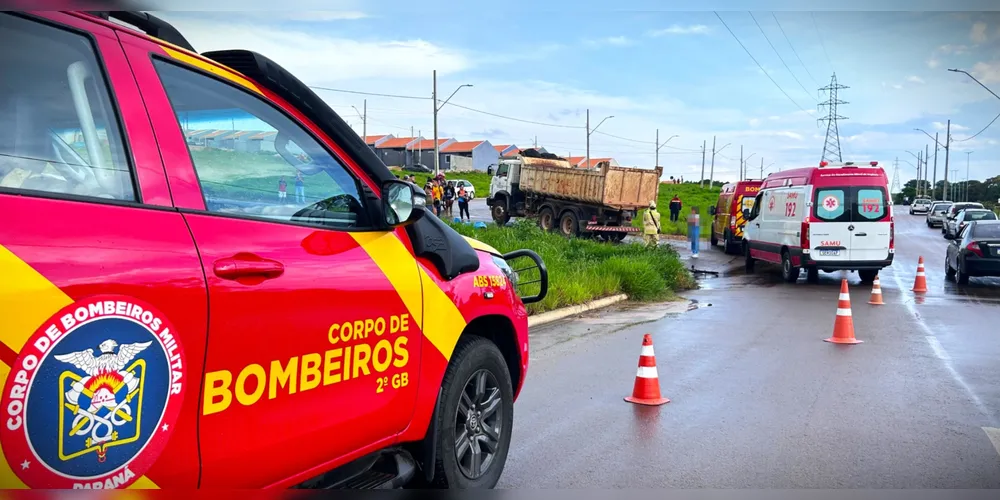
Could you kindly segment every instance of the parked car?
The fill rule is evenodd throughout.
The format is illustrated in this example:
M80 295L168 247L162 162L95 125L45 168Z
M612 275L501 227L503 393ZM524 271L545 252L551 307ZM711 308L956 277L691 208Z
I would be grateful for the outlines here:
M939 201L933 203L930 210L928 212L926 218L926 223L928 227L942 227L946 219L948 211L953 204L953 202L947 201Z
M0 430L0 488L78 489L145 488L396 488L411 482L457 488L491 488L500 479L510 447L514 408L530 362L526 303L544 296L548 283L542 262L530 249L501 254L481 241L465 238L427 210L422 190L397 178L334 110L289 71L259 53L238 49L199 53L171 24L144 12L46 12L0 12L0 101L0 315L0 406L5 412ZM269 152L240 150L223 140L193 147L184 139L189 126L231 121L248 130L270 130ZM522 297L510 259L534 259L541 293Z
M942 235L947 234L950 229L950 225L961 211L968 208L981 209L985 207L981 203L971 202L955 202L948 210L943 224L942 225ZM957 234L953 229L951 234Z
M961 231L958 238L953 239L947 249L945 266L946 278L951 279L955 278L958 284L967 284L970 277L993 277L1000 276L1000 221L995 220L978 220L969 222Z
M924 214L928 213L930 209L932 204L932 200L925 198L916 198L910 206L909 211L910 215L920 214Z
M465 179L457 179L453 180L455 187L457 187L460 183L464 183L465 190L468 195L470 200L475 199L476 195L475 192L475 188L473 184L469 181Z
M985 220L998 220L995 213L986 209L968 208L961 210L953 220L949 221L948 228L944 237L947 239L957 238L965 226L972 221Z
M802 268L808 272L808 281L816 281L820 270L827 272L838 270L857 271L863 282L871 283L880 270L891 265L894 257L894 221L888 191L888 177L875 161L859 165L852 162L832 164L822 160L818 166L786 170L769 175L762 186L745 225L743 244L747 272L753 272L755 261L762 260L782 265L782 278L788 282L796 282Z

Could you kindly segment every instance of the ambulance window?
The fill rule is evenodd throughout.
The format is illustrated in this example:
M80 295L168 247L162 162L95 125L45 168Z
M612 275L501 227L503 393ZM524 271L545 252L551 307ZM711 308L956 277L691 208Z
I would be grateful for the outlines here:
M345 166L303 127L270 104L246 91L177 65L154 59L154 63L184 134L208 210L212 212L323 226L347 230L371 227L358 181Z
M846 189L844 188L817 189L814 201L815 211L815 216L822 221L831 222L846 222L850 221L850 213L845 211Z
M886 211L884 191L880 188L876 187L870 188L856 188L852 208L853 211L852 220L857 222L882 220L887 216Z
M127 201L136 201L136 196L123 137L102 68L91 41L81 35L6 14L0 14L0 46L9 48L0 52L0 188Z

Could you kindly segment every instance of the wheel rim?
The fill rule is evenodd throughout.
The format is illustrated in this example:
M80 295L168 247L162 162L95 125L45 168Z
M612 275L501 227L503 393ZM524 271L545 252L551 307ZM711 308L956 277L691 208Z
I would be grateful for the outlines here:
M504 412L499 385L494 375L486 369L480 369L471 376L463 388L456 412L455 419L456 438L455 443L455 455L461 473L471 480L479 479L490 469L499 450L504 418Z
M572 232L572 221L570 217L564 217L561 224L563 233L569 236Z
M791 272L791 268L790 259L789 259L787 255L783 256L782 265L782 269L785 276L790 276Z
M552 214L548 213L544 213L541 217L541 221L543 229L549 230L552 226Z

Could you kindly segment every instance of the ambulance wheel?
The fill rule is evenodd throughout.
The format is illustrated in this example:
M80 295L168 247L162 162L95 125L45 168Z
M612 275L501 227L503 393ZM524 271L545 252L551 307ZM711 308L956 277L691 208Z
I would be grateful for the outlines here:
M503 356L495 344L483 337L467 334L460 339L446 371L442 385L442 398L436 415L438 432L436 439L435 485L444 488L471 489L488 489L494 487L502 474L509 449L513 418L513 390L511 378Z
M872 284L877 276L878 274L878 270L859 270L858 272L860 279L863 284Z
M791 260L790 254L787 250L782 253L781 261L782 271L782 277L786 282L793 283L797 281L801 269L793 266Z
M743 251L745 258L745 271L748 273L753 273L755 265L755 259L751 255L749 245L747 242L743 242Z
M819 270L813 267L807 268L807 282L812 283L817 283L819 280Z

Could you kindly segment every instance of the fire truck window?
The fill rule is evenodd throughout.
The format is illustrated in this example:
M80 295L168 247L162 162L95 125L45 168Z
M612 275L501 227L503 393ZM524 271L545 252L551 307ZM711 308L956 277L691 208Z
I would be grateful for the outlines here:
M182 128L209 211L284 221L312 224L347 230L371 227L358 180L304 128L269 103L243 90L188 69L159 60L153 61Z
M116 115L101 67L90 41L81 35L6 14L0 14L0 45L10 49L0 51L0 130L0 187L107 199L135 201L136 194ZM30 47L30 50L14 50L15 47Z

